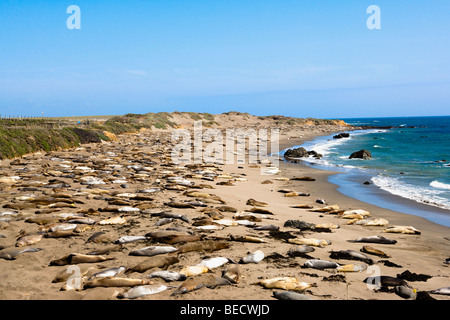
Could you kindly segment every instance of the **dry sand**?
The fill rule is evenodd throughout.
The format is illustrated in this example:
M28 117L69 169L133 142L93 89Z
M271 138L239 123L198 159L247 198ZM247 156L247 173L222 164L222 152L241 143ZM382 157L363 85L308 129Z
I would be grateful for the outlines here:
M241 177L246 181L235 181L233 186L215 184L229 179L219 178L209 181L190 176L186 177L197 184L211 185L214 189L198 189L197 191L215 194L240 212L251 208L246 202L251 198L268 203L266 209L274 213L261 220L258 225L272 224L298 238L317 238L331 240L331 244L308 254L313 258L334 261L342 265L352 263L363 264L359 261L330 258L330 251L351 250L359 251L363 245L369 245L392 255L389 259L371 256L376 263L365 271L342 274L330 269L320 270L302 267L307 258L287 256L288 250L296 245L271 237L268 231L260 231L244 226L231 226L215 231L194 231L205 239L230 239L230 235L248 235L264 239L265 243L230 241L231 247L210 253L200 252L174 253L181 260L167 269L179 272L184 266L193 266L207 257L225 257L235 261L259 249L264 252L265 258L257 264L239 264L242 276L238 283L214 288L204 288L174 296L170 295L183 283L178 281L167 283L156 277L154 283L174 286L163 292L138 298L153 300L274 300L272 293L280 289L266 289L253 283L265 279L288 276L315 285L302 293L316 300L348 300L370 299L403 300L393 292L377 292L367 287L363 280L374 275L373 270L379 270L381 275L395 277L405 271L432 276L426 281L406 281L417 291L429 291L450 285L449 268L444 262L449 256L449 229L418 217L379 208L342 195L326 179L332 173L297 164L280 162L281 172L275 175L260 175L260 169L249 165L217 165L216 167L236 178ZM49 262L71 253L86 253L112 244L85 243L94 232L106 231L112 241L126 235L140 235L174 226L193 228L190 224L177 219L163 226L153 226L160 219L143 213L125 214L127 221L124 225L94 225L92 229L67 238L45 238L29 247L42 248L37 252L22 253L14 260L0 259L0 300L21 299L51 300L56 299L117 299L117 294L129 289L118 287L62 291L65 282L53 283L55 276L62 271L67 270L68 266L49 266ZM134 193L138 190L148 188L158 177L164 185L164 172L181 170L170 166L161 166L166 138L162 136L158 144L150 131L139 135L122 135L117 143L85 146L81 149L31 155L21 158L22 164L10 166L10 160L3 161L0 174L8 176L17 175L24 177L19 183L2 185L1 203L28 203L24 200L12 200L21 195L43 196L43 191L51 195L53 190L38 186L36 191L21 191L24 182L40 180L47 182L53 179L66 181L72 186L55 191L74 195L77 189L88 187L79 183L79 178L88 173L81 173L73 178L63 177L60 164L66 164L73 173L77 166L97 167L102 164L89 162L108 158L114 159L110 163L128 165L134 160L156 160L155 164L141 164L156 169L147 172L148 176L143 178L133 170L117 169L115 177L113 172L97 176L103 179L126 179L129 187L122 188L109 182L97 187L112 186L121 192ZM384 233L385 227L370 227L358 225L347 225L348 220L337 216L290 207L299 204L309 204L316 208L325 206L314 202L319 198L325 198L328 205L336 204L343 209L367 209L373 218L386 218L390 226L399 225L413 226L421 231L420 235ZM24 222L25 217L34 215L35 211L45 209L47 205L19 210L20 215L0 224L0 244L7 248L14 246L21 232L38 233L39 224ZM104 255L115 259L103 262L84 264L95 268L89 274L113 267L131 267L149 258L129 255L130 251L153 245L168 245L147 240L124 244L121 250ZM145 202L149 208L165 208L174 213L186 215L191 219L205 216L200 207L193 209L168 208L164 203L172 199L177 201L194 200L181 191L165 190L151 195L155 200ZM44 216L67 212L73 213L90 208L95 210L85 215L97 221L120 215L112 212L100 212L96 209L106 207L109 203L98 195L72 196L84 202ZM280 149L298 144L315 136L337 131L337 128L319 128L315 130L282 131ZM283 226L288 219L296 219L316 224L331 223L340 226L331 232L302 231ZM397 240L396 244L376 244L352 243L347 240L374 235L380 235ZM311 196L286 197L277 191L285 187ZM316 181L280 181L275 178L309 176ZM158 267L142 273L133 272L122 277L144 279ZM220 277L227 264L211 271L215 276ZM449 300L450 296L432 294L434 299ZM388 260L399 267L388 266L379 260ZM232 219L234 213L224 212L225 219ZM142 201L131 201L132 206L142 205ZM207 203L208 207L217 207L223 204ZM88 162L76 163L79 156ZM117 152L117 156L105 153L109 151ZM271 184L262 184L269 179ZM3 207L0 212L9 211ZM70 162L62 163L61 158ZM89 159L93 155L97 158Z

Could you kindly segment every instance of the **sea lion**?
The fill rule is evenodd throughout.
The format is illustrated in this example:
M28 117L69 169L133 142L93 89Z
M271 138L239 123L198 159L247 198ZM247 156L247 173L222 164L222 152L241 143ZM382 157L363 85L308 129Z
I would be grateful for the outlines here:
M117 298L119 298L134 299L140 297L148 295L155 294L162 292L168 289L168 287L164 285L160 284L155 284L151 285L142 285L134 287L125 292L117 294Z
M339 264L335 262L331 261L316 259L310 259L312 260L308 260L304 263L303 267L308 268L320 269L321 270L331 268L329 269L334 269L340 266L339 265Z
M335 259L359 260L371 265L374 263L372 259L368 256L363 253L353 250L341 250L339 251L331 251L330 258Z
M37 252L43 249L39 248L34 248L30 247L22 248L17 248L13 247L15 248L7 248L0 250L0 258L2 258L6 260L15 260L17 256L23 253L30 252Z
M374 235L376 236L371 236L358 238L354 240L348 240L348 242L363 242L370 243L389 244L393 244L397 243L397 240L389 239L382 236Z
M177 257L171 256L154 256L138 264L133 267L129 268L125 271L125 274L128 274L132 272L137 272L142 273L152 268L161 268L166 269L167 267L180 261Z
M244 264L253 263L257 263L261 262L264 258L265 255L264 254L261 250L258 250L244 257L239 260L239 263Z
M362 252L375 255L386 258L390 258L391 256L388 254L378 249L368 246L364 246L359 250Z
M186 275L173 271L164 270L162 271L155 271L148 275L149 278L159 277L160 278L167 282L176 281L182 281L186 280Z
M263 201L258 201L254 199L251 198L247 200L246 204L249 205L263 207L268 206L268 203L262 202Z
M137 256L146 256L150 257L156 255L173 252L178 250L177 248L170 246L148 246L150 247L145 247L140 249L131 251L128 255Z
M301 292L315 285L304 282L299 282L297 278L293 277L277 277L274 278L263 280L253 283L255 285L260 285L267 289L280 289L292 291L297 291Z
M276 299L283 300L314 300L313 298L307 295L291 291L275 291L274 290L273 295Z
M154 282L146 279L133 279L129 278L111 277L107 277L105 278L95 278L89 281L84 284L84 288L105 287L132 287L144 285L150 285Z

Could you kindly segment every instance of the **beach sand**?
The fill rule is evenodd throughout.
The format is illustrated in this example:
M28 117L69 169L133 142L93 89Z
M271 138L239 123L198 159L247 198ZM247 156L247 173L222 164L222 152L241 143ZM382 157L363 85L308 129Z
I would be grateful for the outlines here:
M253 207L245 203L251 198L267 203L266 209L273 213L264 217L257 225L273 225L297 238L318 238L328 240L332 243L308 253L312 258L334 261L340 264L366 264L361 261L330 258L330 251L351 250L359 251L366 244L390 254L391 259L370 255L375 263L364 271L343 273L332 269L321 270L302 267L309 258L288 256L288 250L297 246L275 238L267 231L241 226L230 226L218 231L194 231L204 239L222 239L229 242L232 247L212 252L192 252L165 254L178 257L179 261L166 269L179 272L183 267L195 265L207 257L226 257L236 262L250 253L260 250L266 255L260 263L240 264L241 278L236 284L219 286L213 289L205 287L183 294L171 295L184 281L167 282L158 278L151 278L155 284L164 284L172 287L162 292L137 298L141 300L274 300L273 292L281 289L267 289L254 283L262 280L278 277L294 277L313 286L302 292L315 300L404 300L392 290L375 291L362 281L370 276L379 275L395 277L405 271L432 276L426 281L405 281L418 292L450 286L450 270L444 259L449 258L450 229L433 223L419 217L380 208L340 194L327 179L332 172L320 170L300 164L280 162L280 173L273 175L260 175L260 168L245 164L215 165L221 172L246 181L234 181L232 185L219 185L215 183L230 180L226 178L216 178L210 181L191 175L186 178L196 183L210 185L212 189L195 189L200 192L217 195L226 203L207 203L208 207L231 206L240 212ZM51 282L59 272L67 270L68 266L48 266L51 261L72 253L87 253L95 249L104 248L122 236L144 235L149 232L175 226L196 229L188 223L177 219L166 225L154 226L160 218L142 212L125 214L126 223L122 225L93 225L91 229L69 238L45 238L29 246L43 250L19 254L15 260L0 259L0 299L71 300L87 299L91 300L117 299L117 295L129 289L120 287L101 287L62 291L65 282ZM21 183L35 180L48 181L55 179L67 182L72 186L55 191L73 194L72 199L82 200L73 207L59 208L59 212L35 215L44 216L66 212L74 213L80 210L91 208L87 216L97 221L118 216L118 212L99 212L97 208L104 208L109 204L102 196L118 199L111 194L82 194L77 196L74 189L88 187L79 184L81 173L74 178L64 178L57 164L62 162L51 158L67 159L72 171L76 166L100 167L103 163L89 161L110 158L116 163L126 166L131 160L146 159L158 159L155 164L141 163L156 170L138 171L118 169L117 173L99 174L97 178L124 179L129 183L124 189L115 184L115 190L132 193L150 187L157 177L163 182L164 171L177 171L181 174L186 173L183 169L160 165L167 138L160 137L158 144L150 131L138 135L122 135L116 143L97 145L87 145L80 149L30 155L22 158L24 164L10 166L10 160L2 160L1 173L6 176L19 175L24 177ZM421 231L420 235L385 233L386 227L377 226L347 225L348 220L335 215L291 207L300 204L308 204L316 208L334 204L345 210L362 209L369 211L371 218L385 218L390 225L412 226ZM149 258L137 256L130 256L128 252L148 246L169 245L147 240L124 244L120 250L104 255L115 259L102 262L79 264L94 267L87 275L113 267L131 267ZM37 233L40 225L23 221L26 217L49 206L19 210L20 214L8 222L1 222L0 244L6 248L13 248L20 233ZM151 195L152 201L135 201L125 198L134 206L145 203L147 210L161 208L187 216L192 220L207 216L200 211L203 207L189 208L170 208L163 204L171 200L178 201L193 200L181 191L166 190ZM316 136L332 133L336 128L321 128L314 130L283 131L280 137L280 150L299 144ZM42 196L42 190L51 195L53 190L37 187L38 191L19 191L18 184L2 185L1 203L28 203L23 200L11 200L21 195L30 194ZM331 223L340 227L331 232L303 231L283 225L288 220L300 220L315 224ZM397 240L396 244L351 243L347 240L376 235ZM104 231L109 235L110 243L85 243L97 231ZM231 241L230 236L250 236L264 239L263 243ZM133 272L120 277L144 279L159 267L141 273ZM285 197L279 189L290 189L311 195L305 196ZM316 181L276 180L282 177L290 178L303 176L313 177ZM230 262L208 272L219 278ZM450 296L431 294L434 299L449 300ZM223 212L224 218L232 220L234 212ZM85 156L86 163L76 163L78 156ZM318 198L326 199L326 205L315 203ZM396 266L387 266L382 260L392 262ZM107 154L106 151L115 151L117 155ZM31 171L19 171L25 167ZM148 176L138 176L146 172ZM89 159L93 154L97 158ZM268 180L272 183L261 183ZM178 248L181 244L172 245Z

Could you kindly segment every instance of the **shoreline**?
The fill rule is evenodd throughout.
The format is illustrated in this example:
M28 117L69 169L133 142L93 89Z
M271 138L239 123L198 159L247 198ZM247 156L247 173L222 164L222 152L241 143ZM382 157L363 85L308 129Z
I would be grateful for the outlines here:
M293 277L314 286L302 292L315 300L365 300L369 299L404 300L392 291L373 291L363 281L377 270L380 274L394 277L405 271L432 276L427 282L407 281L417 292L434 290L449 285L448 266L444 262L448 255L449 239L444 238L449 229L416 217L379 208L340 194L328 180L330 172L290 163L280 163L281 172L275 175L262 175L259 167L247 164L215 165L221 176L212 180L204 179L200 173L193 174L193 169L174 167L164 163L169 144L162 133L144 132L117 137L120 142L97 145L86 145L81 148L28 156L23 158L32 174L46 168L55 169L62 159L75 160L66 162L70 167L87 166L100 170L109 155L113 164L129 165L130 161L154 160L156 164L145 164L153 168L145 179L141 178L142 173L117 169L114 178L107 173L95 174L104 179L126 179L129 185L125 187L109 183L97 194L80 194L79 189L89 190L76 177L83 177L87 174L77 172L74 178L64 176L53 170L42 181L56 179L69 183L71 187L65 191L80 202L73 206L63 206L60 212L85 212L85 216L98 221L119 216L117 211L102 210L110 206L108 201L129 201L133 207L140 207L144 212L120 214L127 221L123 224L94 225L73 237L45 238L30 247L43 249L37 252L21 254L14 260L0 259L0 300L26 299L41 300L117 299L117 295L129 289L121 287L100 287L66 291L61 290L65 282L52 282L56 275L66 270L68 266L50 266L49 262L72 253L86 253L111 246L111 242L123 236L144 235L151 231L161 231L171 227L188 228L204 240L219 240L228 242L231 247L212 252L186 252L160 255L177 257L179 261L166 269L177 272L188 266L194 266L207 257L224 257L236 261L257 250L264 252L264 258L260 263L238 264L242 278L235 284L222 286L212 289L206 287L173 297L174 288L155 294L141 297L137 300L273 300L274 289L266 289L256 284L263 279L279 277ZM144 201L117 197L117 193L133 193L151 186L159 179L165 181L167 174L172 171L179 175L185 175L197 185L210 185L197 191L215 195L240 213L253 207L246 203L251 198L268 203L265 208L273 214L261 216L258 226L273 225L279 228L280 236L290 235L296 238L316 238L328 240L330 244L324 247L316 247L308 256L290 256L287 252L297 246L272 234L267 230L259 230L241 225L221 226L216 230L200 230L192 223L205 219L214 226L214 221L201 211L203 207L181 208L170 208L165 204L171 200L183 202L196 199L185 195L183 190L164 190L151 195L152 200ZM333 261L343 265L362 262L345 259L331 259L330 251L350 250L359 251L364 244L348 241L370 235L380 235L397 241L396 245L376 244L372 246L390 254L392 258L371 257L375 262L364 271L344 274L335 270L306 268L303 263L312 258ZM292 207L301 203L311 204L315 208L324 207L314 202L318 198L325 198L328 204L337 205L343 209L362 209L370 211L372 218L387 218L390 225L411 225L420 230L420 235L384 233L384 227L352 225L338 216ZM106 253L107 261L79 264L94 269L88 274L119 266L131 267L149 258L129 255L131 251L150 246L167 245L148 239L124 244L119 250ZM21 232L34 234L43 226L23 221L26 216L49 217L56 213L35 214L36 209L23 209L21 217L2 224L0 244L12 249ZM332 128L300 128L296 131L283 132L279 147L328 133ZM325 232L284 227L286 220L300 220L315 224L331 223L338 228ZM159 217L145 212L144 207L148 210L165 210L188 217L191 222L177 220L158 226ZM87 243L88 239L99 231L107 233L109 243ZM298 192L308 192L310 196L285 197L279 189L291 188ZM127 278L148 279L148 274L161 268L152 268L144 273L132 272ZM291 176L312 176L316 181L298 181L282 179ZM16 187L5 192L3 200L23 194ZM263 241L235 241L232 237L248 236L255 237ZM210 270L208 274L220 277L226 266ZM222 212L224 219L235 221L233 212ZM54 194L51 189L40 190L35 195ZM450 300L448 295L432 295L437 300ZM205 204L210 208L216 208L225 204L211 202ZM168 284L161 279L152 279L155 284ZM170 286L178 287L183 283L175 280ZM13 173L8 166L3 166L2 170ZM387 260L395 266L387 264L382 260ZM219 184L228 181L232 184ZM116 152L114 156L107 152Z
M380 207L382 209L388 210L402 214L417 216L425 219L430 222L446 227L450 227L450 210L449 210L419 202L393 194L378 187L372 183L368 186L363 185L363 182L368 180L365 174L358 171L358 169L342 169L337 166L335 170L331 167L310 162L307 159L301 160L293 164L314 169L329 172L327 182L336 186L336 192L339 192L342 196L349 197L364 203ZM314 136L304 139L298 139L292 144L287 140L280 142L280 150L288 149L299 146L317 139L318 138L335 134L335 132L331 132L327 134ZM361 194L353 196L354 192L362 191ZM286 163L284 160L279 163ZM359 177L357 182L355 177Z

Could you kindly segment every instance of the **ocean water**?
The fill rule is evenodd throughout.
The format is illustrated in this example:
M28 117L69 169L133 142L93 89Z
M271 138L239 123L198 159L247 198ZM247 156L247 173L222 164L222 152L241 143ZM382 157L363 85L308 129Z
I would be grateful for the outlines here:
M386 208L424 217L434 222L450 227L450 116L440 117L369 118L351 119L342 119L348 123L357 126L395 126L391 129L374 129L350 131L350 138L334 139L332 135L319 138L301 145L308 150L314 150L323 155L322 159L307 158L306 162L319 168L348 173L335 175L330 177L330 182L337 184L340 192L352 197ZM361 149L369 150L373 158L368 160L356 159L349 159L350 154ZM366 181L370 181L370 186L362 185Z

